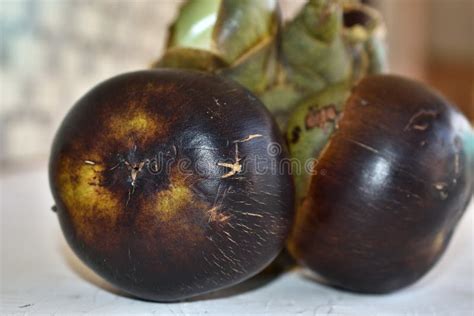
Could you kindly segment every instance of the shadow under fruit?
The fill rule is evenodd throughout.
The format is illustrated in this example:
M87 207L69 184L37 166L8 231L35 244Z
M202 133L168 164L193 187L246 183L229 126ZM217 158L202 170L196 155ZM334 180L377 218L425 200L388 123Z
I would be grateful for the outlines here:
M97 86L79 100L64 120L54 140L49 167L51 186L61 227L70 246L87 265L112 284L140 298L161 301L179 300L235 284L258 273L274 259L283 247L293 218L293 183L289 172L278 172L274 169L286 155L284 143L277 126L263 105L249 92L237 84L219 77L196 72L171 70L150 70L125 74L111 79ZM266 149L276 143L281 150L272 153Z
M391 292L415 282L433 266L445 250L455 229L473 194L474 176L474 139L470 125L462 114L436 93L419 83L398 77L377 75L363 78L353 90L345 103L342 115L330 130L335 130L326 145L317 155L318 161L316 174L304 180L309 181L307 185L302 185L306 190L299 200L295 226L289 244L290 251L300 262L323 277L330 284L357 292L380 293ZM304 137L294 137L293 148ZM333 97L337 105L340 101L340 94ZM306 127L300 126L298 131L306 133ZM330 103L327 94L320 98ZM332 119L337 114L324 116ZM323 110L326 104L318 104ZM298 154L304 151L292 150Z

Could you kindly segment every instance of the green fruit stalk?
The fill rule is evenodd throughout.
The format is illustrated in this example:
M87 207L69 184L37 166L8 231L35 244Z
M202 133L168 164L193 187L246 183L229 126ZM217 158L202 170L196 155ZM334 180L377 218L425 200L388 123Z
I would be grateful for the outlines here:
M160 60L155 63L153 67L164 67L193 69L222 74L240 83L253 92L260 93L268 89L273 83L277 70L277 43L276 39L280 26L280 18L277 0L256 1L250 0L193 0L185 3L181 8L178 16L170 29L166 51Z
M276 0L256 1L215 0L211 1L191 0L184 4L171 28L166 50L161 59L155 63L153 67L165 67L195 69L216 73L234 79L256 94L276 117L282 129L285 129L289 115L295 108L327 87L354 82L367 74L381 72L386 69L384 42L385 29L381 18L377 11L355 1L321 0L310 0L292 20L282 27L278 4Z

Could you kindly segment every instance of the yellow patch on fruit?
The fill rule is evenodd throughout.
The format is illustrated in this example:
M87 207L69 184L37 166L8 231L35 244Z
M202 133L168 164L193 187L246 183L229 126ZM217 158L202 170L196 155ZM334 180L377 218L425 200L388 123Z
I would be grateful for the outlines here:
M175 216L177 212L178 212L188 205L193 204L193 192L185 185L180 184L178 185L172 185L169 189L159 192L156 198L156 211L161 220L169 220Z
M439 231L436 236L431 243L431 247L428 247L428 256L430 259L434 258L441 253L441 252L445 246L446 238L446 234L444 230Z
M138 111L119 115L112 115L109 119L108 129L112 132L115 138L119 140L127 139L129 137L133 135L146 136L153 136L151 135L157 132L158 126L157 122L146 113L142 111Z
M166 255L167 260L171 262L180 262L189 260L190 256L190 252L197 248L199 244L209 241L206 238L209 230L206 211L209 207L208 203L204 202L196 195L182 176L172 172L170 179L171 183L169 187L158 192L145 203L141 205L144 207L137 215L135 222L135 228L143 233L141 238L148 244L154 245L158 243L160 246L160 252Z
M105 167L91 160L79 160L68 157L64 157L60 163L57 176L57 183L58 191L67 211L69 214L75 227L77 234L83 237L85 241L94 242L98 240L97 235L104 236L107 231L115 226L118 216L119 202L116 196L106 188L101 185L102 173Z
M137 105L132 105L130 109L121 113L115 113L108 118L104 129L104 133L107 133L107 137L113 138L124 145L124 147L131 148L135 146L141 147L145 147L148 143L167 136L168 126L168 121L142 109Z

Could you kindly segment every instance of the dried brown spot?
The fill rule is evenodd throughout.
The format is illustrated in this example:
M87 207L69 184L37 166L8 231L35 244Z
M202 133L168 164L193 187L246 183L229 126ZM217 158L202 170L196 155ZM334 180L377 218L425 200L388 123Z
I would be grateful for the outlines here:
M312 129L316 127L321 129L326 130L329 124L335 123L338 119L338 113L336 108L334 104L330 104L319 109L310 108L305 118L305 126L307 130Z
M207 211L207 213L209 217L209 222L221 222L219 223L225 222L231 218L231 215L227 215L221 212L219 212L219 207L217 206L215 206L213 207Z
M292 144L293 144L297 143L300 137L301 131L302 131L300 126L297 126L293 128L291 132L291 140L290 140Z

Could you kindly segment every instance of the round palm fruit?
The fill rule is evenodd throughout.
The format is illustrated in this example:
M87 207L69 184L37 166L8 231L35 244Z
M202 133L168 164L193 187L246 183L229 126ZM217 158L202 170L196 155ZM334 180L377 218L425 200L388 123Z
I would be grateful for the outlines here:
M289 138L291 154L299 160L315 158L310 175L297 177L297 209L296 222L289 243L289 250L299 262L318 274L329 284L354 291L370 293L387 293L412 284L424 275L438 260L444 252L462 215L472 197L474 184L474 138L471 126L463 115L445 99L424 85L401 77L380 75L365 77L348 93L335 87L311 99L291 120Z
M263 105L253 95L236 83L217 76L196 72L172 70L151 70L129 73L112 78L96 86L78 101L65 118L56 135L52 149L49 168L50 183L60 224L68 243L80 259L99 275L117 287L139 298L160 301L180 300L236 284L258 273L273 260L284 246L293 217L293 182L288 170L278 167L286 157L285 146L277 126Z

